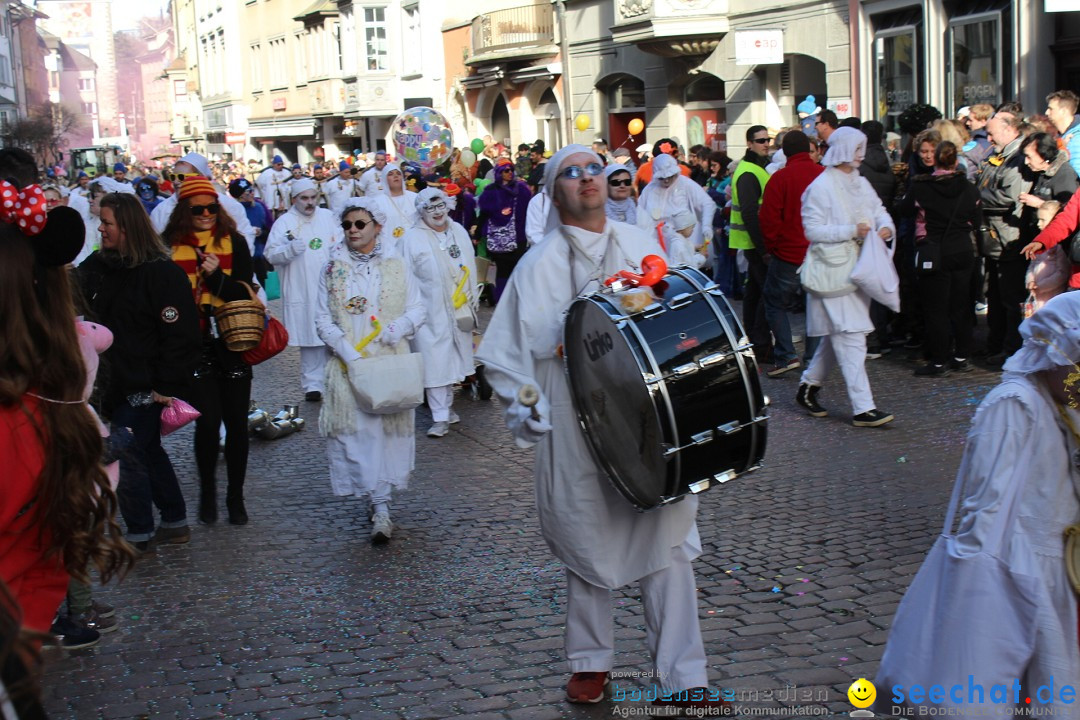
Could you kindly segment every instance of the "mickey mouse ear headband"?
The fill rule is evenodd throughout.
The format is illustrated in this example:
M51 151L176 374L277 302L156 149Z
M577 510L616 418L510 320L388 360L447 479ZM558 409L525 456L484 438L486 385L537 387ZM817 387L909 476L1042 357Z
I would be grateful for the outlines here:
M37 262L44 267L64 266L73 261L83 246L85 238L85 226L80 214L72 208L61 206L48 211L43 191L36 183L21 189L9 182L0 181L0 221L13 225L32 242Z

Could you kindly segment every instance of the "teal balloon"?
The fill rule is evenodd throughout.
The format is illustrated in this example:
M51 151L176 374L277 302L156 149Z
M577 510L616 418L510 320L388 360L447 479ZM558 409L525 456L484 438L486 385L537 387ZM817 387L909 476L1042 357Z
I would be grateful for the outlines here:
M470 147L473 152L479 155L484 151L485 145L482 139L476 138L471 141Z

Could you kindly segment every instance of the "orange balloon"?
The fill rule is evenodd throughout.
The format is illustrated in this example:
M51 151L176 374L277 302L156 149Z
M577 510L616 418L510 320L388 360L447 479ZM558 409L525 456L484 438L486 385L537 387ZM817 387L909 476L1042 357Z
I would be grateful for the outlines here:
M643 121L637 118L631 119L628 124L628 130L631 135L636 135L640 133L644 130L644 125Z

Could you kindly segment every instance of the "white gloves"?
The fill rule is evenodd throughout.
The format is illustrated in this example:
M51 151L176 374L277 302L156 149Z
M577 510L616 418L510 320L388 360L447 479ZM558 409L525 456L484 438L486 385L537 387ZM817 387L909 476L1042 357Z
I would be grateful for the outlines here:
M406 332L394 323L383 328L377 337L378 341L382 344L390 346L395 345L405 337Z
M517 445L523 449L533 446L552 430L550 408L549 403L542 394L535 408L525 406L516 400L505 411L507 425L515 439ZM534 408L540 419L532 417Z

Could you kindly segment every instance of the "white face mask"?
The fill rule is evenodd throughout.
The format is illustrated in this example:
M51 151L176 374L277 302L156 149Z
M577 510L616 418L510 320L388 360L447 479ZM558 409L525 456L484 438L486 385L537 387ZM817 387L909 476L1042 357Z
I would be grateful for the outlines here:
M441 199L436 199L430 204L423 207L422 213L425 223L434 229L444 229L447 223L449 210L447 203Z

